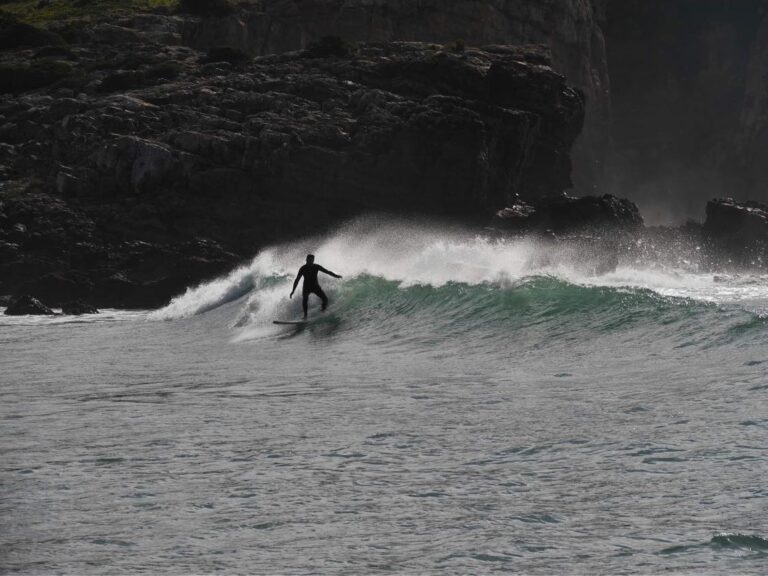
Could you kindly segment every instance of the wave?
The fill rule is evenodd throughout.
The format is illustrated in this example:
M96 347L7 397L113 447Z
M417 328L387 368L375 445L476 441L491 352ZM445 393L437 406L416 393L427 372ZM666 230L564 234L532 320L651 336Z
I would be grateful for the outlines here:
M702 544L678 545L661 550L659 554L675 554L687 552L702 548L709 548L717 550L734 550L745 551L760 554L768 554L768 541L766 538L752 534L730 533L721 533L713 536L710 541Z
M711 545L720 547L741 549L756 552L768 553L768 540L758 535L722 533L714 536L711 541Z
M269 327L272 320L300 317L300 298L287 299L295 272L308 252L315 253L318 263L345 276L341 282L327 277L322 281L333 302L330 311L318 320L321 325L342 324L341 329L367 330L382 335L410 330L460 335L476 329L489 334L536 326L558 327L578 335L586 330L601 333L642 326L655 328L678 324L678 334L684 336L714 322L719 325L719 338L728 339L763 327L768 303L768 288L764 278L740 276L724 277L671 267L661 262L625 262L616 246L578 243L556 244L534 239L494 240L457 229L447 229L431 225L363 219L353 223L328 236L269 248L258 254L251 263L217 280L192 288L151 316L156 319L174 319L202 314L230 302L242 300L234 326L240 328Z

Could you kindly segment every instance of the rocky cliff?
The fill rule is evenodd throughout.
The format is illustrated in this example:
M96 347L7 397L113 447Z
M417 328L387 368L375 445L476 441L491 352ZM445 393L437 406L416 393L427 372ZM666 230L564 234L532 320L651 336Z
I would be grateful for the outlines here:
M215 46L233 46L253 55L275 54L302 48L324 36L335 35L351 42L414 41L443 44L461 41L470 46L540 44L551 50L553 69L567 77L570 83L584 92L587 104L587 118L584 131L574 151L574 179L578 191L585 193L597 187L602 177L602 159L609 144L610 92L603 29L607 0L416 0L258 0L229 15L186 20L183 27L183 42L203 51Z
M481 49L410 43L377 43L352 46L332 40L312 46L310 50L251 59L233 49L204 52L159 41L157 24L131 20L60 32L74 44L10 51L0 56L0 72L15 82L2 84L7 93L0 105L0 169L5 177L0 209L0 293L28 292L51 304L85 297L100 306L155 306L200 278L218 273L268 242L316 231L360 212L383 210L460 217L465 220L486 218L518 196L528 200L559 193L570 186L570 149L583 124L584 102L581 94L550 68L546 53L534 48L492 47Z
M588 193L596 190L627 195L639 202L650 219L659 222L703 217L702 207L710 197L727 194L767 201L768 89L765 82L768 58L768 0L758 0L256 0L232 15L186 20L181 33L186 44L204 49L219 45L234 45L252 54L279 53L300 48L328 33L355 41L414 40L444 44L461 39L469 45L500 44L542 44L551 49L553 68L584 92L586 99L586 126L573 151L575 192Z

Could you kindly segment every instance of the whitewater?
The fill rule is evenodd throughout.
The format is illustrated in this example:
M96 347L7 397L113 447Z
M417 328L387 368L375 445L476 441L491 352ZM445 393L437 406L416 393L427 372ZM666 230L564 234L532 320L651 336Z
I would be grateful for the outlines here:
M3 433L0 461L0 573L63 573L456 574L502 572L533 574L762 574L768 559L768 455L765 448L768 435L768 277L749 273L714 273L696 259L696 246L667 247L643 258L609 244L498 238L436 223L366 219L353 222L327 235L266 248L248 264L220 278L192 287L160 311L110 311L83 317L0 317L0 416ZM288 298L296 271L311 251L321 265L344 276L339 280L320 275L332 303L326 313L312 300L308 325L275 327L271 322L301 317L300 295Z

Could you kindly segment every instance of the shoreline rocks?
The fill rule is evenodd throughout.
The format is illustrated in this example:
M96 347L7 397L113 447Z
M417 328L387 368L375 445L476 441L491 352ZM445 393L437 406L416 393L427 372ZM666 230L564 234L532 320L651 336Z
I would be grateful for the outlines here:
M6 315L14 316L29 315L55 315L55 312L37 299L29 295L24 295L13 300L6 309L4 313Z
M65 315L78 315L76 316L87 314L99 314L99 310L89 304L79 300L75 301L69 302L62 304L62 314Z

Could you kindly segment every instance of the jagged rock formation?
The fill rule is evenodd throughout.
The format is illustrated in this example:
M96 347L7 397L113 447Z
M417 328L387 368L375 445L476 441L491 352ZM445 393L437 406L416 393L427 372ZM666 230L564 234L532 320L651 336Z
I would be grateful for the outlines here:
M54 305L81 298L100 306L145 307L159 306L197 280L220 273L267 243L316 231L363 211L382 210L483 219L518 195L528 199L557 194L570 186L570 149L583 123L584 99L548 66L546 53L533 48L491 47L460 52L423 44L395 43L361 46L345 56L293 53L245 61L229 51L230 63L182 46L154 43L144 34L156 34L154 27L110 29L98 26L61 32L64 37L85 42L62 48L10 52L0 58L0 68L33 71L43 63L65 71L47 87L4 99L0 107L0 169L9 180L36 177L30 192L3 194L0 200L0 293L28 292Z
M304 48L324 36L335 35L352 42L416 41L445 44L461 40L469 46L541 44L551 49L553 68L586 94L587 118L584 132L574 152L576 188L585 193L597 186L602 176L602 159L609 142L610 90L603 32L607 0L503 0L490 2L481 0L259 0L250 3L231 15L185 20L182 33L184 43L202 50L224 45L236 47L252 55L276 54Z
M740 202L729 198L712 200L706 204L706 220L703 227L703 233L716 248L715 255L720 264L748 268L765 268L768 264L768 206L754 201Z
M459 0L257 0L236 14L216 18L185 20L181 32L183 42L201 48L227 44L254 54L278 53L301 48L329 33L354 41L413 40L442 43L463 39L468 45L541 43L552 50L553 67L587 95L585 128L573 151L575 192L579 194L605 192L627 195L640 202L646 215L653 221L673 221L688 217L700 218L704 200L727 193L768 202L768 89L764 80L768 67L768 0Z
M572 233L597 233L601 235L614 231L622 233L633 232L642 227L643 220L636 205L627 200L608 195L602 197L588 196L577 198L563 196L544 198L531 203L517 202L499 211L494 220L494 224L503 230L525 232L550 232L555 234Z

